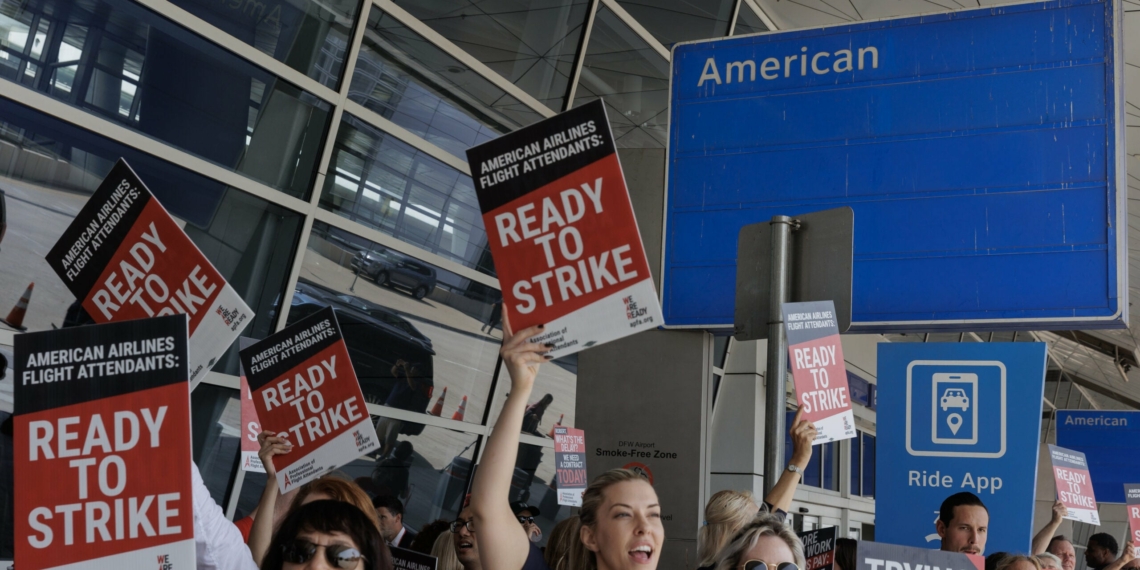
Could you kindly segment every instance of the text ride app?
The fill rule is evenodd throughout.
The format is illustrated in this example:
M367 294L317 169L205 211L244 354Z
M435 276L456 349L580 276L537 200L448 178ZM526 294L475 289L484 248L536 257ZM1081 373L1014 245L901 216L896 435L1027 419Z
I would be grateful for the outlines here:
M911 455L961 457L1000 457L1005 454L1006 418L1006 371L1004 365L995 361L912 361L907 369L907 450Z

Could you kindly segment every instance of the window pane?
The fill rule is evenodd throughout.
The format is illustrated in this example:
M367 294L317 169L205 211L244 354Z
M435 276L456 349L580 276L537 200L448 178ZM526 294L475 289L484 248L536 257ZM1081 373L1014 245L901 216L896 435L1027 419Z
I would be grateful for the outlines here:
M359 10L360 0L297 0L293 2L225 1L204 2L200 0L171 0L177 5L246 43L335 90L339 84L352 25Z
M14 440L8 436L0 436L0 559L11 560L14 554ZM0 424L10 420L13 409L13 380L0 382ZM0 381L11 375L11 367L14 363L12 346L0 345L0 356L6 359L7 365L0 365Z
M639 23L643 25L656 39L668 48L675 43L685 41L727 36L734 0L707 0L703 1L683 0L619 0L619 4Z
M397 4L440 34L553 110L561 111L564 107L575 56L579 46L589 3L585 0L443 0L428 2L417 0L395 0Z
M876 460L875 455L876 437L868 434L863 434L863 496L871 497L875 497L875 465Z
M838 442L830 442L816 447L816 452L822 456L822 470L823 476L822 487L829 490L838 491L838 476L839 470L838 455L837 451L838 447Z
M201 383L191 394L191 408L193 460L197 465L205 484L216 503L224 507L227 492L236 469L240 445L240 428L241 424L239 395L237 390Z
M377 8L370 15L349 93L349 98L466 161L466 149L539 120L541 116L463 64Z
M664 148L668 134L668 81L669 63L611 11L603 6L598 9L582 70L574 105L578 106L604 96L613 133L619 148Z
M850 444L850 493L853 497L862 495L860 486L861 462L861 443L863 436L863 432L857 432L857 437L853 438L849 440Z
M261 339L273 328L273 306L283 290L300 233L301 215L61 121L0 97L0 208L6 208L8 228L0 245L0 306L11 307L32 281L35 285L24 324L32 332L79 323L66 318L75 298L47 264L43 256L57 240L119 157L125 158L167 210L180 221L188 235L257 314L242 334ZM238 373L235 345L213 370L230 374Z
M740 3L739 13L733 34L734 36L764 32L769 31L767 27L762 21L744 1Z
M822 463L821 456L827 452L823 449L827 446L814 446L810 461L804 472L801 484L816 487L821 487L821 471ZM784 456L786 461L791 457L793 452L791 436L790 433L795 414L795 410L787 410L785 414L785 452Z
M555 425L574 427L575 417L577 371L577 353L543 364L535 382L522 427L522 433L544 438L553 439L552 432ZM511 381L504 367L500 372L494 395L489 425L494 425L510 391Z
M346 114L339 130L330 165L334 170L327 178L320 202L321 207L439 255L491 275L494 271L481 215L470 177L353 116Z
M87 3L71 3L60 20L47 4L1 0L0 12L21 18L34 17L47 26L46 45L38 56L27 55L25 72L5 76L83 110L173 146L297 197L306 197L311 187L330 115L329 105L129 0L97 0Z
M532 514L537 510L534 521L542 531L542 538L538 544L541 548L546 545L554 526L560 521L571 515L571 507L558 505L555 477L554 449L527 444L519 444L516 466L509 497L511 502L520 501L530 506Z
M481 424L502 335L497 329L483 332L498 292L406 255L317 221L308 242L288 318L290 324L328 305L334 308L367 402L423 413L429 412L445 391L441 417L453 418L463 406L462 420ZM415 383L413 394L392 391L397 382ZM390 443L397 434L390 433Z
M343 467L339 471L360 484L372 497L386 490L394 490L405 504L404 525L417 531L426 523L439 519L454 520L465 496L473 458L474 447L478 436L416 423L407 422L404 429L416 435L400 435L396 454L379 460L371 456L364 456ZM247 515L255 509L265 485L266 477L259 473L247 473L241 492L235 518ZM385 419L373 414L373 420L378 424Z

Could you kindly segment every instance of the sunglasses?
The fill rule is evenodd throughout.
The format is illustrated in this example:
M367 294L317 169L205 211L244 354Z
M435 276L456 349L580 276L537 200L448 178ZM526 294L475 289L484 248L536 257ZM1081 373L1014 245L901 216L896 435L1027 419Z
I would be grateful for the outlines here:
M317 545L301 539L297 539L282 545L283 562L295 564L303 564L309 562L316 554L318 549L323 548L326 561L330 566L346 570L351 570L355 568L358 562L365 560L364 556L356 549L348 546L335 544L326 546Z
M745 570L770 570L771 567L763 561L757 560L748 560L739 567ZM774 570L799 570L799 568L794 562L785 562L777 565Z
M532 516L518 516L516 517L520 524L534 523L534 517Z

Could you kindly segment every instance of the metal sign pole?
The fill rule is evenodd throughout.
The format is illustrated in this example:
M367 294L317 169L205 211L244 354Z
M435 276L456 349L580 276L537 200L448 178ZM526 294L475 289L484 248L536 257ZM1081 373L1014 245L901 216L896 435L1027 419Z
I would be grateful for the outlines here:
M797 224L793 219L787 216L774 216L770 221L771 229L770 285L766 381L765 445L764 480L765 495L774 486L784 468L784 431L786 400L785 389L787 366L787 341L782 318L782 304L789 300L789 286L791 269L790 240L791 233Z

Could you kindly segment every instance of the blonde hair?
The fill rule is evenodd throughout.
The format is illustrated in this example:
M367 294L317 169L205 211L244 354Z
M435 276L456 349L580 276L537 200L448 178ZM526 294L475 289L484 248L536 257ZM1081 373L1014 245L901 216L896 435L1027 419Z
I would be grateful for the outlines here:
M769 514L762 514L757 516L747 525L739 531L727 545L723 547L716 557L716 570L734 570L744 562L743 556L754 547L761 536L775 536L783 540L792 552L795 564L802 569L806 567L803 545L795 533L791 530L776 516Z
M365 514L377 529L379 529L379 521L371 500L365 491L355 483L334 473L309 482L302 486L298 491L291 505L290 512L303 504L306 497L313 494L323 494L334 500L351 504L355 506Z
M717 554L739 531L756 517L758 508L750 491L723 490L714 494L709 500L704 511L704 522L698 533L698 566L702 567L715 565Z
M1039 561L1034 557L1023 555L1012 555L1004 559L997 565L996 570L1007 570L1013 567L1015 563L1024 561L1034 566L1035 570L1042 570L1042 567Z
M1062 570L1062 563L1059 557L1051 553L1046 552L1037 554L1034 556L1038 561L1042 569L1049 568L1054 568L1058 570Z
M557 523L550 533L544 553L544 559L551 570L561 570L568 567L570 554L574 541L578 539L576 532L578 528L578 516L573 515Z
M450 530L446 530L437 537L431 548L430 555L436 557L437 561L437 570L463 570L462 566L455 553L454 544L454 534Z
M589 527L594 528L597 523L598 510L604 501L604 492L610 487L616 484L634 481L640 481L650 484L644 476L634 471L627 469L612 469L596 477L587 488L583 495L582 502L578 515L578 523L573 534L577 539L570 550L570 570L597 570L597 561L595 553L589 550L581 540L583 527Z

